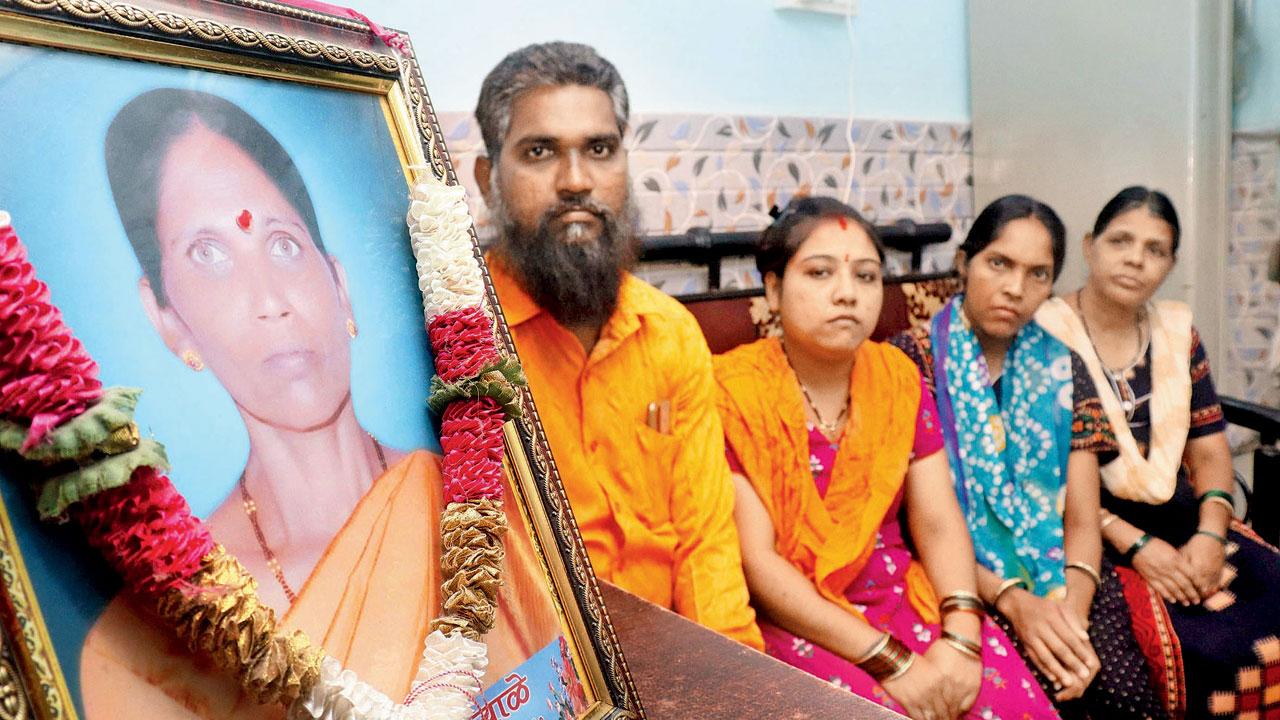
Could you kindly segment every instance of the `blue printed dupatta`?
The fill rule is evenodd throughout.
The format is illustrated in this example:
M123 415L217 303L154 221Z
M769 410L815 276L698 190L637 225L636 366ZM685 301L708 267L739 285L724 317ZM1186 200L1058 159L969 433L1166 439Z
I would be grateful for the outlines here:
M1002 578L1023 578L1034 595L1044 596L1065 592L1063 513L1073 417L1072 363L1069 349L1032 320L1016 334L1003 366L1003 406L995 394L981 347L962 311L963 294L954 297L933 319L930 330L937 401L955 487L972 536L978 561Z

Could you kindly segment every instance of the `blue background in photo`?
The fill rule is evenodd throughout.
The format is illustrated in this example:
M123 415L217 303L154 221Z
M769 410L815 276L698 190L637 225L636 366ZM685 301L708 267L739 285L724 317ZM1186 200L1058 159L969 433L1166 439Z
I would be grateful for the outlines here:
M570 695L561 677L560 668L570 661L561 652L561 638L557 637L503 679L496 681L484 691L479 701L482 707L491 706L494 711L493 715L480 713L481 717L500 717L509 720L561 720L562 716L558 711L562 705L571 705ZM520 691L521 685L528 691Z
M272 133L292 156L310 192L326 248L344 265L359 335L352 345L352 388L355 410L362 424L382 442L401 449L439 449L433 422L424 407L431 367L416 273L404 221L408 188L377 96L75 53L0 43L0 208L12 214L13 225L66 320L100 366L103 384L136 386L145 389L136 418L143 434L156 437L168 450L174 482L199 516L207 516L232 490L249 452L244 426L229 396L209 371L193 373L167 349L141 309L137 287L141 271L116 212L106 174L103 145L107 127L119 108L137 95L160 86L206 91L237 103ZM40 524L34 516L32 496L8 476L0 486L67 681L79 707L79 651L87 630L118 587L111 574L98 566L73 529Z

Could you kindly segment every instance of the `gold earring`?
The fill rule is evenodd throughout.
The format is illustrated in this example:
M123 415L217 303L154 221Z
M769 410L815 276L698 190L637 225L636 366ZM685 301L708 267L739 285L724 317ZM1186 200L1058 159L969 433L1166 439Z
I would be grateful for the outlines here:
M351 317L346 320L346 329L349 336L353 339L357 337L358 333L358 329L355 322Z
M203 370L205 366L199 355L194 350L187 350L183 352L182 357L183 362L192 370L196 372L199 372Z

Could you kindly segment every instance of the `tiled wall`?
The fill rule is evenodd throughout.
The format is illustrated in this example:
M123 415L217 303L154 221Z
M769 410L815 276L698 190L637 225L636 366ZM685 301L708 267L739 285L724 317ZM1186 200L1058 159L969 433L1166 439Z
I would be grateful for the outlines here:
M969 129L964 124L830 118L762 117L697 114L637 114L628 138L633 191L641 213L642 232L669 235L702 225L725 231L764 228L768 209L800 192L843 197L877 223L909 218L921 222L945 222L953 226L953 241L930 249L924 256L924 271L946 269L974 216ZM1273 363L1280 355L1280 285L1267 279L1267 258L1280 237L1280 188L1277 184L1280 140L1240 138L1232 146L1231 229L1228 252L1227 315L1230 340L1225 367L1215 374L1223 392L1255 401L1280 403ZM473 175L474 157L484 149L472 115L462 112L444 112L440 117L457 172L467 188L481 237L492 233ZM639 274L674 295L706 290L705 274L689 266L668 263L642 267ZM759 284L750 258L726 262L721 283L726 287L745 287ZM908 258L890 257L890 271L902 271Z
M1277 170L1280 165L1280 136L1265 138L1241 136L1233 140L1230 203L1231 229L1228 248L1226 313L1230 340L1223 372L1216 373L1223 392L1256 402L1280 404L1275 363L1280 360L1280 285L1267 277L1269 259L1280 239L1280 188L1277 184Z
M628 142L633 190L640 211L643 233L652 234L680 233L692 227L707 226L719 231L760 229L767 225L769 207L784 204L797 192L845 197L874 221L884 223L907 217L918 222L946 222L953 226L953 241L943 246L934 246L924 255L924 271L949 268L955 249L973 217L970 133L966 124L832 118L762 117L697 114L639 114L633 117ZM482 237L490 230L473 177L474 157L484 149L474 120L469 114L444 112L441 121L455 166L469 193ZM694 269L665 263L642 268L640 275L671 293L705 290L705 277ZM758 285L750 260L726 263L724 286ZM891 258L891 270L904 267L906 256Z

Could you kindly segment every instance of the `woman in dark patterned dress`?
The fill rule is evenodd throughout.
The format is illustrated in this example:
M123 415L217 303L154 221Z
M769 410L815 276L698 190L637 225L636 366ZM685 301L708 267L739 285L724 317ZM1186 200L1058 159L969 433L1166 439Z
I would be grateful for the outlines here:
M913 359L936 397L956 490L972 534L979 563L979 590L1066 717L1125 718L1167 717L1129 621L1129 608L1114 569L1103 561L1099 527L1099 466L1114 457L1116 446L1094 386L1079 356L1031 319L1039 305L1049 297L1065 253L1065 229L1051 208L1026 196L1007 196L992 203L978 216L956 259L965 287L929 323L892 340Z
M1280 614L1280 555L1233 519L1231 457L1224 433L1225 425L1204 350L1186 304L1151 299L1174 265L1180 233L1177 215L1166 195L1139 186L1120 191L1103 209L1083 246L1090 272L1083 289L1045 304L1037 319L1083 357L1102 394L1103 405L1116 431L1120 457L1102 470L1103 533L1110 557L1135 571L1164 598L1176 635L1165 640L1174 658L1179 644L1185 669L1187 718L1280 718Z

